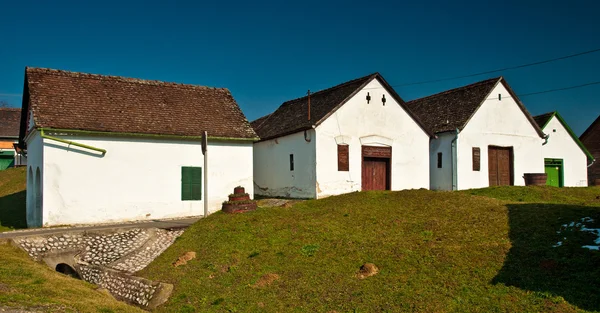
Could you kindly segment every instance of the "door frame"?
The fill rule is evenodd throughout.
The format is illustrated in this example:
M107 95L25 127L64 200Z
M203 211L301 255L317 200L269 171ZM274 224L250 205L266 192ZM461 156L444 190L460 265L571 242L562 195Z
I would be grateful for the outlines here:
M392 146L375 146L361 145L361 190L364 190L363 172L364 168L365 158L375 158L386 159L386 186L385 190L391 190L391 186L392 168L391 164L392 156Z
M490 149L494 148L495 149L509 150L509 168L510 181L509 186L514 186L514 147L512 146L506 146L488 145L488 180L489 182L490 177L489 168L490 164L489 163L489 159ZM498 175L499 178L499 172L497 175ZM499 186L501 185L497 185L495 186Z
M559 186L557 187L564 187L564 159L548 158L544 158L544 167L549 166L559 166Z

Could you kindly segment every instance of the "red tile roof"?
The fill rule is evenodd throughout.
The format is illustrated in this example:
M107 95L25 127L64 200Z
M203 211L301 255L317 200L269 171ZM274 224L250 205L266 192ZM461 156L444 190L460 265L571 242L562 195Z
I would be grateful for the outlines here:
M0 138L18 138L19 134L19 125L20 121L21 109L19 108L0 108Z
M35 127L110 132L184 136L201 136L203 131L207 131L209 136L235 138L257 138L256 134L228 90L224 88L216 88L112 76L108 76L39 68L27 68L23 103L33 111ZM28 122L26 117L22 123Z

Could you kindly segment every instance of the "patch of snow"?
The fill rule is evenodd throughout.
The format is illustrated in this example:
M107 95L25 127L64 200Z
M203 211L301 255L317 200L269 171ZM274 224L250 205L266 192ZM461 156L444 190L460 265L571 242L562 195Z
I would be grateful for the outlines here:
M588 245L583 246L581 247L584 248L591 250L595 250L600 251L600 246Z
M562 241L557 242L554 246L553 244L553 247L558 247L562 245Z

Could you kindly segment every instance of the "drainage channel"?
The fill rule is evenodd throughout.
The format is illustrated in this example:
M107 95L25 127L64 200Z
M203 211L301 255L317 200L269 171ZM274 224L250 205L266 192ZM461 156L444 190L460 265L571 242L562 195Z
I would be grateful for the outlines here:
M134 229L93 232L74 232L44 236L22 237L12 239L13 243L27 252L32 259L42 262L54 270L74 278L87 281L107 290L117 299L147 309L153 309L166 301L172 292L173 285L152 281L132 275L144 268L165 250L183 233L184 229L167 229L149 228L147 229Z

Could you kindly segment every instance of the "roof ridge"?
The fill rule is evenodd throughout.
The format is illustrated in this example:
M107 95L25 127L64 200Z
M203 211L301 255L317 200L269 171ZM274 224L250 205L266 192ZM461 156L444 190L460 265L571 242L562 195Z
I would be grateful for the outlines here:
M367 78L380 76L380 72L375 72L368 75L350 80L331 87L314 92L311 92L311 96L312 96L326 92L328 92L348 85ZM304 98L305 98L309 97L307 95L301 97L285 101L280 107L285 105L287 103L300 100Z
M182 87L192 89L214 90L230 92L228 88L218 87L213 87L181 83L161 81L159 80L150 80L130 77L111 75L107 75L88 73L63 70L37 67L26 67L26 73L39 73L44 74L64 76L76 78L93 79L100 80L107 79L143 85L150 85L172 87L178 88Z
M466 85L447 90L438 93L408 101L409 102L414 102L438 96L446 95L452 93L459 91L464 89L471 88L488 83L494 81L499 81L503 79L504 79L502 75L498 77L492 78L480 81Z

